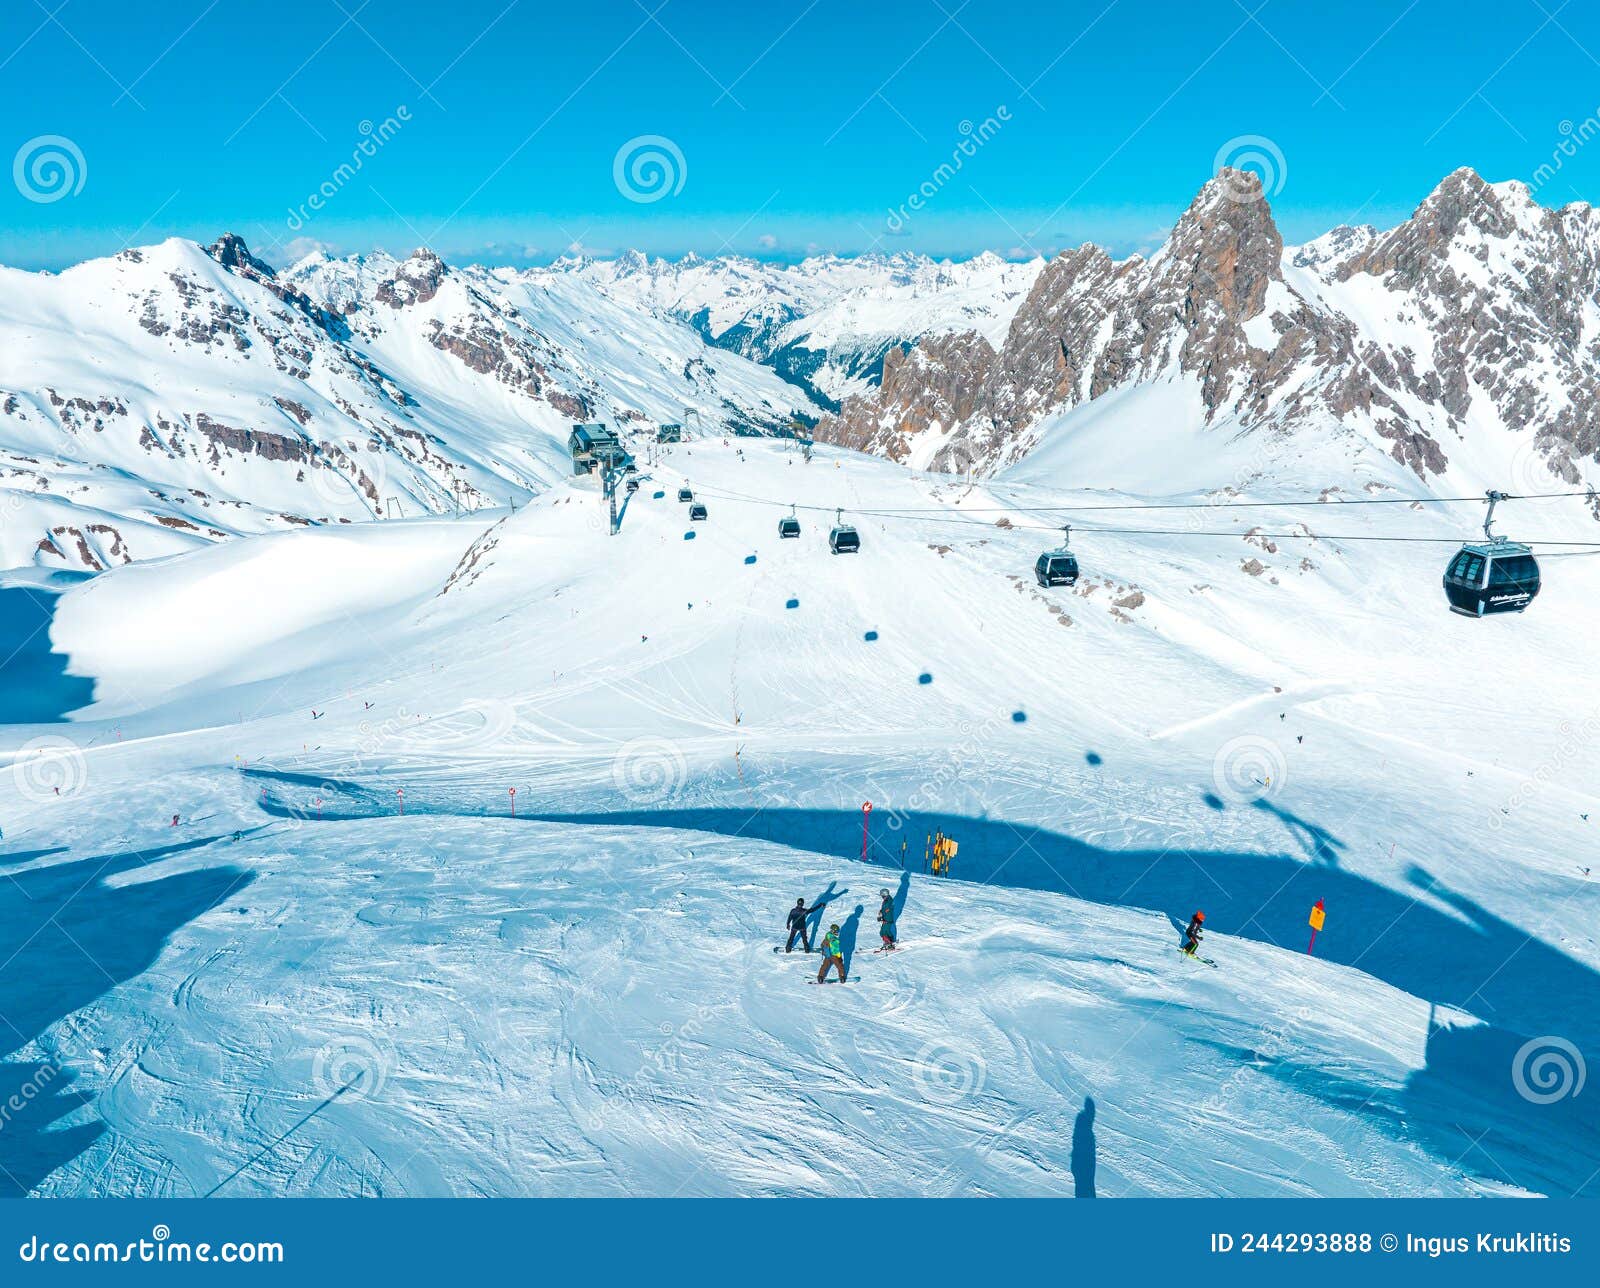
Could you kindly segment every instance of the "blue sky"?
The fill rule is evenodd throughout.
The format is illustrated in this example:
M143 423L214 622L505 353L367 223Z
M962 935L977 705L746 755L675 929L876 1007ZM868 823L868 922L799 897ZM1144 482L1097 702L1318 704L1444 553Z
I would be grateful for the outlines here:
M1429 0L1312 4L1291 0L1193 0L1179 4L981 0L590 0L567 6L524 0L276 0L159 0L9 0L0 10L0 153L13 161L10 183L0 183L0 263L47 268L176 234L205 240L232 228L278 263L316 244L340 252L429 244L451 260L545 261L577 245L597 255L630 246L670 255L732 251L788 259L816 250L1027 254L1095 240L1119 252L1154 246L1224 154L1259 157L1286 237L1297 241L1342 221L1398 221L1451 169L1470 164L1492 179L1534 180L1545 204L1600 198L1600 142L1548 166L1600 111L1600 8L1583 0ZM666 159L665 191L629 174L627 144Z

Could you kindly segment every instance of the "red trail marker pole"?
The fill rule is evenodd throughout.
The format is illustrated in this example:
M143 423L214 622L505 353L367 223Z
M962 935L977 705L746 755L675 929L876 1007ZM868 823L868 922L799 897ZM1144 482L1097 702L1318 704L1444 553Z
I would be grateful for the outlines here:
M397 789L397 796L399 803L399 814L403 817L405 813L404 806L404 789Z
M1307 951L1308 955L1312 954L1317 933L1323 927L1325 919L1324 901L1319 899L1312 908L1308 921L1311 928L1311 933Z
M862 810L863 818L863 825L861 859L864 864L867 860L868 842L868 828L872 804L869 800L863 804Z
M510 799L511 817L516 818L516 787L509 788Z

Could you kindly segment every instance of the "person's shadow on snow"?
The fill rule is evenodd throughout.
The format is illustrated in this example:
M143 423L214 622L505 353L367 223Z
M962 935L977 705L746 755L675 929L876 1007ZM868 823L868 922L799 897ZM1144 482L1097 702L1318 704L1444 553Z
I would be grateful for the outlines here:
M841 926L839 940L846 977L850 976L860 920L864 909L859 903Z
M897 889L894 896L893 909L896 922L900 920L907 902L911 878L909 871L902 871Z
M811 910L808 916L810 940L814 946L820 945L823 931L823 914L827 904L841 897L848 892L848 888L835 890L836 881L830 881L826 890L819 895L811 906Z
M1092 1097L1086 1097L1082 1109L1076 1117L1069 1165L1074 1181L1074 1197L1079 1198L1095 1198L1096 1143L1094 1131L1095 1103Z

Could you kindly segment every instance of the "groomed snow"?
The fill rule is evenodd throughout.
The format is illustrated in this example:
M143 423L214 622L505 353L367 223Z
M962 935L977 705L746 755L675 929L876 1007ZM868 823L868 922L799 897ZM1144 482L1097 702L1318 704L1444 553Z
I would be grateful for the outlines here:
M1600 964L1589 862L1596 713L1588 661L1594 561L1549 559L1544 593L1524 617L1474 622L1447 614L1437 579L1451 541L1479 512L1338 504L1358 487L1295 509L1172 515L1093 510L1137 493L1068 491L1041 473L976 488L821 447L809 465L779 441L679 447L643 483L614 539L598 527L599 495L559 485L518 512L256 539L101 577L59 600L51 638L97 699L71 725L6 727L0 789L12 1081L60 1070L27 1118L0 1134L0 1163L42 1193L1057 1194L1094 1186L1100 1195L1574 1193L1600 1168L1592 1097L1529 1100L1512 1075L1527 1041L1556 1038L1594 1054ZM816 963L774 954L786 908L834 883L828 919L855 924L851 984L809 984ZM1055 540L1041 505L1069 505L1085 577L1075 591L1035 587L1031 560ZM1550 501L1517 510L1518 535L1582 541L1590 521ZM903 952L871 956L879 886L901 893ZM919 850L937 825L963 845L951 879L926 877ZM1176 927L1205 907L1214 969L1181 960ZM860 528L861 554L832 557L824 541L836 505ZM221 612L195 631L174 629L215 580ZM686 479L710 514L691 526L674 493ZM788 501L804 505L800 541L777 539ZM1306 915L1320 897L1328 924L1308 958ZM1396 533L1437 538L1436 547L1349 540ZM1193 487L1227 487L1236 472L1223 460ZM329 584L360 589L330 618ZM861 865L861 802L875 803Z

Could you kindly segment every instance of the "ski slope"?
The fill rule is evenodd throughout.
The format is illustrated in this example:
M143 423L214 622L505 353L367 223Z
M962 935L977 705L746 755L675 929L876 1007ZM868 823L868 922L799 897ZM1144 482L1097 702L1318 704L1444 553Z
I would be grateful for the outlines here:
M1339 493L1291 510L1097 511L1146 497L1064 490L1033 474L975 487L823 447L809 463L780 441L685 444L654 465L610 538L599 493L574 482L512 512L254 537L95 577L55 599L48 635L70 674L95 686L71 722L0 729L7 995L13 1085L59 1070L0 1144L15 1189L50 1194L826 1194L1373 1195L1585 1193L1600 1162L1592 1095L1543 1096L1550 1052L1594 1053L1599 961L1591 864L1595 712L1587 626L1600 569L1587 557L1549 558L1543 595L1524 617L1470 623L1445 612L1438 572L1476 508L1341 505L1371 492L1336 477L1252 499ZM815 986L816 960L773 954L788 906L823 895L853 944L850 984ZM1074 590L1037 588L1031 560L1054 541L1042 505L1069 505L1085 577ZM1592 541L1582 509L1532 501L1516 512L1517 536ZM872 955L879 887L902 902L900 954ZM926 877L919 849L936 826L962 844L951 879ZM1208 912L1210 970L1178 956L1179 927L1197 906ZM861 529L858 556L827 553L834 506ZM686 480L710 514L692 526L675 494ZM1306 915L1320 898L1328 924L1308 957ZM777 539L787 502L800 505L801 540ZM1435 538L1440 545L1362 543L1383 534Z

